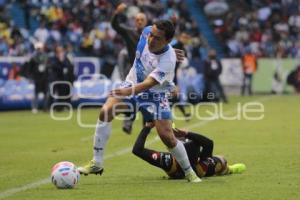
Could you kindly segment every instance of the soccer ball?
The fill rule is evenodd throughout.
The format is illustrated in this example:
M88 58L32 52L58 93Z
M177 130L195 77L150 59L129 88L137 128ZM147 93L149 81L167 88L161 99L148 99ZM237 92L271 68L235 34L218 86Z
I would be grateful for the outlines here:
M69 189L74 188L77 183L78 183L80 176L79 172L76 166L71 162L65 161L63 161L56 164L52 167L51 174L51 180L52 182L57 188L62 189Z

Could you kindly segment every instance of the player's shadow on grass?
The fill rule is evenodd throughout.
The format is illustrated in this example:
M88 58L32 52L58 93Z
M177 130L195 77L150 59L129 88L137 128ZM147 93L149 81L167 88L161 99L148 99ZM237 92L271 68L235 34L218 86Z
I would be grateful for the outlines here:
M81 184L83 185L110 185L110 184L122 186L125 184L128 186L131 185L152 184L156 184L167 183L169 182L173 184L181 184L188 183L187 180L183 179L170 179L166 176L138 176L140 175L134 176L127 176L123 175L125 176L119 176L105 177L104 179L100 179L95 182L91 182ZM229 181L231 176L215 176L213 177L206 177L202 178L203 183L215 184L218 185L223 184Z

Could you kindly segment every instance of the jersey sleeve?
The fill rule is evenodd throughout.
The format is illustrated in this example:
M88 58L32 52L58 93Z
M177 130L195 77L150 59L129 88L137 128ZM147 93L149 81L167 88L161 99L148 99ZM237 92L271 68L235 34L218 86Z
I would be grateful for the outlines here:
M174 77L175 71L176 60L176 56L174 51L173 51L167 55L161 57L161 58L156 69L155 69L148 75L151 77L155 79L161 85L165 82L172 82Z

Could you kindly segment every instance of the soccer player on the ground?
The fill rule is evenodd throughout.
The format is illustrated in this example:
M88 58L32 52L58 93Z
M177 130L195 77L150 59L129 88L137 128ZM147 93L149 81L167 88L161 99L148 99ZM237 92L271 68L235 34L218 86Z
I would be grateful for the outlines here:
M166 95L170 88L174 75L176 60L175 50L169 44L173 37L175 31L172 22L166 20L162 20L155 23L151 26L146 27L143 31L137 46L136 56L134 64L127 76L126 80L121 86L121 88L111 91L110 96L101 109L98 122L97 122L94 141L94 158L85 167L78 167L81 174L101 174L103 171L103 156L106 144L111 133L111 122L116 115L131 107L139 109L143 114L147 121L154 120L158 134L163 142L168 148L172 154L176 159L183 170L187 180L191 182L200 182L201 180L196 174L191 166L185 149L183 143L175 138L171 126L171 112L168 100Z
M213 156L213 141L206 137L196 133L184 131L179 129L173 128L173 131L176 137L186 140L184 144L189 159L192 167L195 171L199 177L207 177L215 175L224 175L238 173L242 173L246 168L245 164L240 163L232 165L228 165L226 159L222 156ZM141 131L136 141L132 151L135 155L146 161L152 165L160 168L166 172L170 178L175 179L180 179L184 178L184 173L174 156L168 152L162 152L150 149L145 148L145 142L149 133L154 125L152 122L147 122L145 127Z

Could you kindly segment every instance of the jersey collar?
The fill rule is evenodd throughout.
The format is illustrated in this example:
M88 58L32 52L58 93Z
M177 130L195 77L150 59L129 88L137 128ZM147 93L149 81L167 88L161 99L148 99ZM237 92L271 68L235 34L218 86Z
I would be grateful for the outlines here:
M153 52L155 55L159 55L165 53L167 50L168 52L169 46L170 45L166 45L163 49L157 52Z

